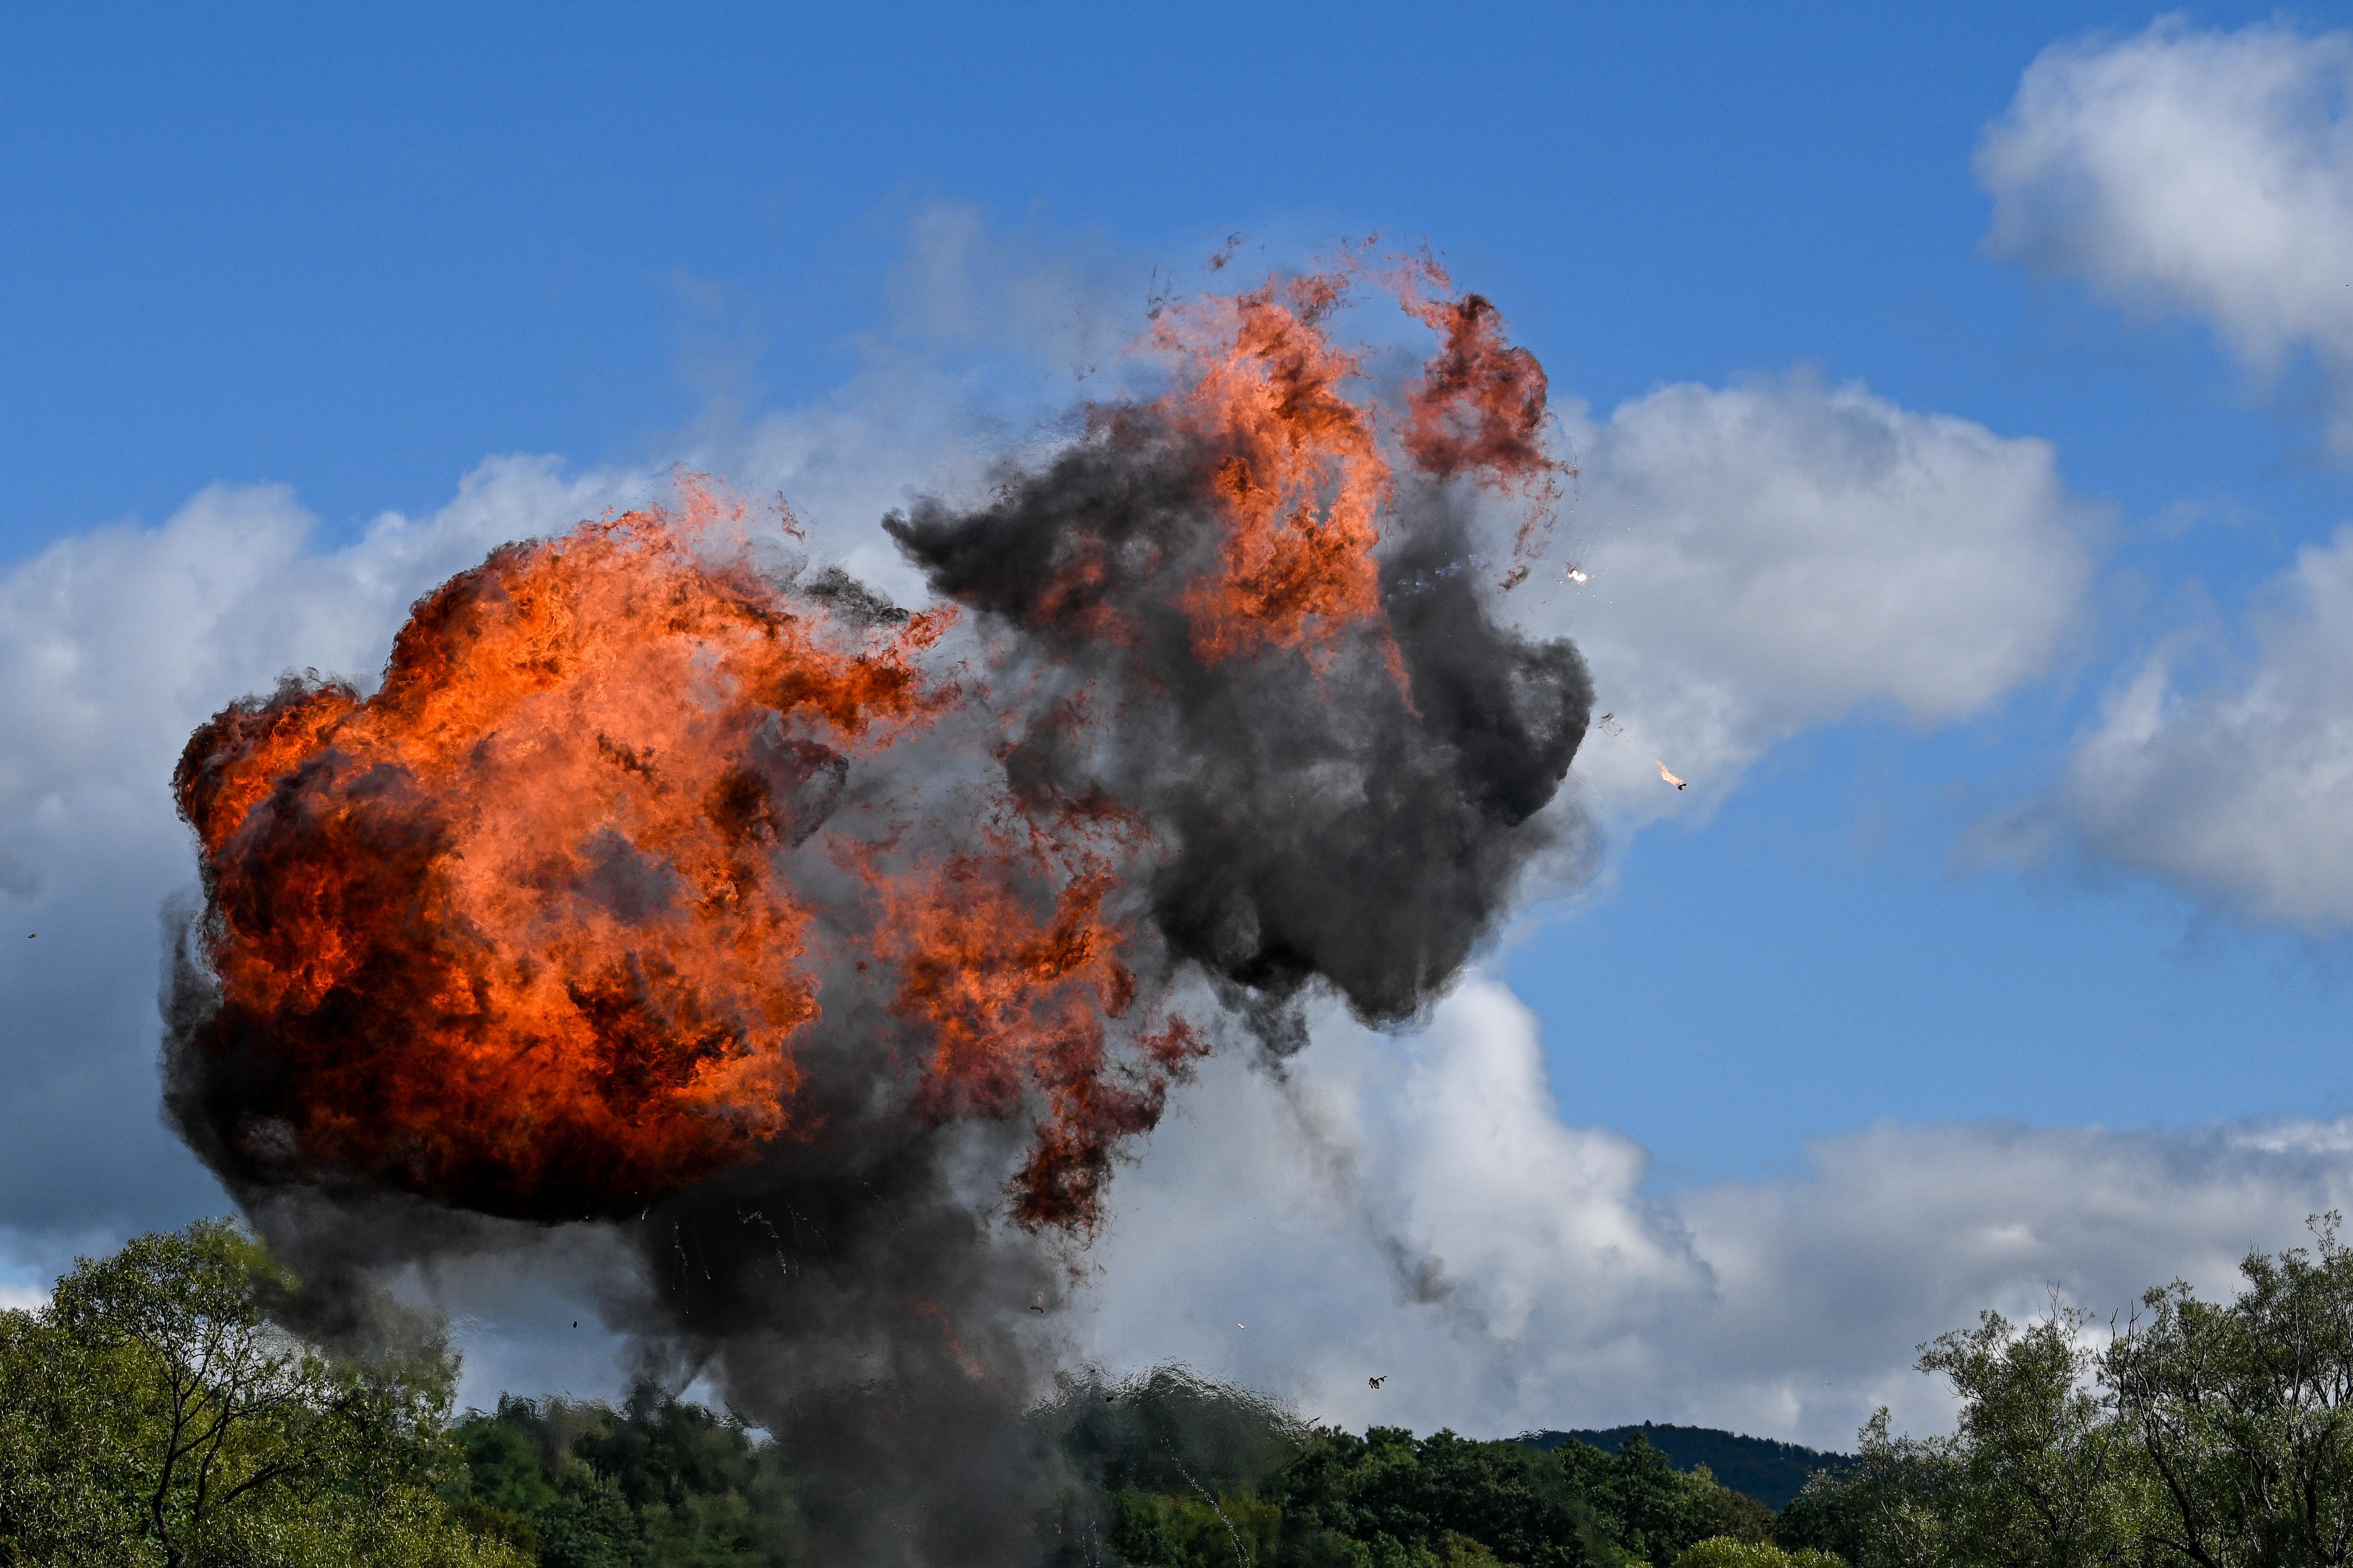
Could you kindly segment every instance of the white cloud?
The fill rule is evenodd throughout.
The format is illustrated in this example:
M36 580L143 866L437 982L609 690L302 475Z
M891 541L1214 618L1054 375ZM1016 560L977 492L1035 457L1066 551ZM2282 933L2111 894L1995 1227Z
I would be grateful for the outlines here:
M1498 984L1476 979L1444 1005L1427 1036L1400 1044L1332 1023L1295 1065L1293 1089L1338 1154L1314 1158L1280 1089L1239 1062L1219 1062L1118 1186L1084 1331L1094 1353L1122 1365L1170 1357L1291 1394L1307 1412L1355 1426L1373 1419L1491 1434L1651 1418L1714 1425L1840 1448L1883 1402L1919 1430L1943 1424L1949 1411L1940 1388L1909 1371L1919 1342L1991 1307L2022 1315L2045 1304L2051 1286L2102 1314L2179 1275L2211 1294L2228 1289L2244 1251L2296 1244L2308 1214L2341 1205L2353 1189L2353 1123L2307 1123L2167 1132L1985 1126L1880 1127L1815 1144L1805 1176L1646 1194L1647 1154L1617 1132L1564 1123L1547 1088L1534 1017ZM1454 1294L1432 1305L1411 1300L1383 1237L1441 1264Z
M2306 36L2278 23L2224 32L2192 28L2177 15L2126 40L2062 43L2030 66L2009 110L1989 129L1976 163L1978 182L1995 199L1989 245L2044 272L2079 276L2098 291L2129 306L2188 313L2210 323L2259 375L2275 373L2293 353L2310 351L2337 386L2333 444L2353 448L2353 296L2345 262L2353 252L2353 33Z
M2126 305L2186 313L2209 322L2255 374L2269 377L2307 353L2330 385L2333 445L2353 453L2353 32L2306 35L2281 23L2222 32L2193 28L2176 16L2132 37L2057 45L2030 67L2007 113L1989 130L1976 167L1995 205L1989 245L2045 271L2074 275ZM2353 922L2353 535L2305 548L2251 621L2251 647L2216 663L2211 645L2185 636L2145 661L2113 690L2048 799L1988 835L2006 849L2033 856L2065 843L2172 882L2198 899L2241 917L2327 932Z
M2200 679L2182 675L2196 645L2185 639L2147 659L2110 694L2097 721L2082 736L2051 799L2012 826L2030 848L2060 826L2110 860L2167 879L2199 898L2244 918L2299 926L2316 933L2353 925L2353 526L2304 549L2253 616L2251 650Z
M1591 580L1565 584L1556 563L1517 591L1531 625L1576 636L1595 669L1600 709L1615 712L1627 735L1592 734L1578 760L1588 790L1632 823L1718 800L1758 755L1799 731L1876 705L1925 725L1964 720L2047 669L2076 619L2090 574L2093 508L2066 492L2048 442L1998 436L1966 419L1907 411L1857 386L1831 387L1804 374L1725 389L1677 384L1620 405L1603 423L1572 415L1566 430L1582 471L1564 552ZM1651 759L1662 756L1693 786L1681 796L1662 785Z

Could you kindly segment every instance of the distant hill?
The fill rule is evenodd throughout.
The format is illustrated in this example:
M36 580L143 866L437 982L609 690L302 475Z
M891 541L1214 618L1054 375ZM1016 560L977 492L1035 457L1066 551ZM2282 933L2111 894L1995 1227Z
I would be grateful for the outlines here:
M1820 1451L1792 1444L1743 1436L1717 1429L1646 1423L1602 1430L1545 1431L1523 1434L1519 1440L1547 1452L1568 1441L1579 1441L1613 1453L1631 1436L1640 1431L1676 1468L1687 1471L1704 1463L1720 1484L1778 1510L1795 1498L1810 1474L1818 1469L1843 1470L1858 1462L1854 1456Z

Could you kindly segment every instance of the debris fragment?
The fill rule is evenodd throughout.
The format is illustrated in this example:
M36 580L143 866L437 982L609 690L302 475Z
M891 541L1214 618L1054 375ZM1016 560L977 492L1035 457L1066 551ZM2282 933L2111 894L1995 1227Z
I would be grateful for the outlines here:
M1604 713L1596 722L1596 727L1614 738L1624 739L1623 726L1614 721L1614 713Z
M1512 569L1501 582L1500 586L1504 591L1509 591L1526 579L1530 574L1530 568L1524 563Z
M1567 569L1564 574L1564 581L1575 584L1584 584L1589 580L1588 574L1581 569L1573 566Z
M1386 1380L1386 1373L1381 1376L1368 1377L1368 1386L1372 1389L1377 1391Z
M1671 772L1662 759L1654 759L1663 780L1672 784L1679 791L1686 788L1686 782Z

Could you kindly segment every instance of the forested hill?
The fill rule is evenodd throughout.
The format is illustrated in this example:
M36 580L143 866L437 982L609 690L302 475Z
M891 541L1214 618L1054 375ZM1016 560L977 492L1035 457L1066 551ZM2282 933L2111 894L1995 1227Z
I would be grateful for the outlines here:
M1719 1483L1777 1510L1786 1508L1815 1469L1843 1471L1858 1462L1852 1456L1819 1451L1793 1444L1743 1436L1718 1429L1645 1423L1603 1430L1549 1431L1524 1434L1520 1440L1546 1452L1574 1439L1614 1454L1630 1436L1641 1432L1676 1468L1688 1471L1704 1463Z

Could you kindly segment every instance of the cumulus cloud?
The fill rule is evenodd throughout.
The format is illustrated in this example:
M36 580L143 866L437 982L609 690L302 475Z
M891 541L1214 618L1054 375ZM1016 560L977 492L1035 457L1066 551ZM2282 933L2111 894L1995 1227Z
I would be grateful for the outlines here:
M2184 637L2158 650L2117 685L2073 750L2060 783L2047 801L2002 826L2010 845L2037 854L2069 837L2108 860L2168 879L2193 896L2244 919L2298 926L2317 935L2353 925L2353 528L2344 528L2327 542L2308 545L2261 598L2246 648L2218 658L2203 638Z
M2343 259L2353 251L2353 33L2308 36L2279 23L2227 32L2199 29L2170 16L2130 39L2064 43L2047 49L2026 72L2011 106L1988 131L1975 164L1978 182L1995 200L1989 246L2043 272L2073 276L2128 307L2185 313L2207 321L2258 374L2271 375L2299 351L2312 353L2335 387L2332 445L2353 450L2353 298Z
M1927 726L1967 719L2047 669L2077 619L2090 574L2097 510L2065 489L2047 441L1999 436L1966 419L1907 410L1865 391L1802 374L1727 388L1674 384L1620 405L1605 421L1573 413L1565 430L1582 472L1560 561L1519 589L1531 624L1576 636L1595 669L1599 705L1625 727L1623 738L1596 732L1578 759L1588 790L1633 825L1680 808L1706 809L1765 751L1803 730L1875 707ZM1693 788L1662 789L1652 758L1664 757ZM1588 574L1582 585L1561 579L1566 563Z
M1942 1426L1950 1411L1941 1388L1910 1371L1919 1342L1991 1307L2022 1316L2047 1306L2052 1289L2104 1315L2177 1276L2216 1294L2246 1251L2298 1243L2306 1215L2342 1205L2353 1186L2353 1122L2302 1123L2151 1132L1992 1125L1881 1126L1814 1144L1802 1176L1649 1193L1646 1154L1617 1132L1565 1121L1546 1080L1535 1017L1497 984L1475 979L1449 1001L1425 1036L1395 1042L1332 1021L1282 1087L1239 1062L1219 1063L1120 1184L1090 1302L1089 1347L1115 1363L1170 1355L1290 1394L1305 1411L1355 1426L1376 1419L1484 1434L1652 1419L1715 1425L1839 1448L1881 1403L1918 1430ZM1445 1288L1419 1300L1396 1249L1430 1266ZM1294 1136L1303 1105L1328 1152Z

